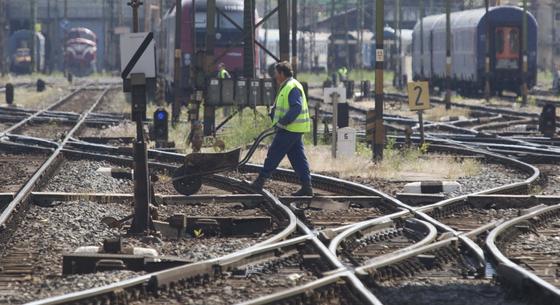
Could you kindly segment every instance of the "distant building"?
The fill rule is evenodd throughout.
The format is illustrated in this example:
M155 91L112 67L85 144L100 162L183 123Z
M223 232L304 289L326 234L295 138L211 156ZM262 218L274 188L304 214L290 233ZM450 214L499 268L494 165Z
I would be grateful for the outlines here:
M98 38L97 67L99 72L107 67L111 69L118 68L118 33L129 31L132 24L132 9L127 5L128 1L106 0L18 0L5 0L8 29L8 35L20 29L30 29L32 22L31 18L32 14L31 5L34 1L36 5L36 28L40 30L47 39L47 62L52 70L58 70L62 68L62 48L65 30L74 27L85 27L94 31ZM150 13L150 20L154 26L159 19L159 11L153 11L154 8L158 9L160 0L143 0L144 4L139 10L140 20L140 30L144 29L144 13ZM169 0L162 1L167 4ZM151 26L149 21L146 25ZM152 11L146 9L151 7Z

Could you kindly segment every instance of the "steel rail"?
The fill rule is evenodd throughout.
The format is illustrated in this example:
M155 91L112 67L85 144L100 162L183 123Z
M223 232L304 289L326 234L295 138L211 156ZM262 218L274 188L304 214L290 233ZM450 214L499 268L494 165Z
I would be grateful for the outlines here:
M310 238L306 236L280 242L277 241L285 238L295 230L295 222L289 227L267 240L233 253L224 256L166 270L152 273L124 281L119 282L78 292L57 296L36 301L28 304L39 305L70 304L76 302L108 295L113 295L117 292L123 292L130 289L138 289L142 290L148 288L150 292L154 293L161 287L166 287L181 280L202 272L208 272L214 270L214 266L222 264L232 264L240 260L256 254L307 241ZM296 219L294 214L287 208L282 210L290 215L290 220ZM274 197L267 198L273 201L277 204L283 205ZM265 196L271 196L269 192L264 192ZM229 178L231 183L236 181L233 179Z
M304 238L308 239L319 250L321 254L329 263L337 268L344 268L343 264L335 256L318 238L315 232L306 227L302 222L296 219L297 226L304 235ZM157 283L162 283L162 278L168 278L164 283L172 279L179 280L183 273L181 268L193 268L186 266L159 272L157 275ZM369 300L369 304L379 304L377 299L361 284L354 289L366 300ZM238 253L231 254L221 259L235 259L241 254L253 253L260 250L263 247L268 247L262 243L246 249ZM108 289L111 291L118 288L118 282L113 287L102 287L96 290L95 289L84 292L88 297L105 293ZM34 304L60 304L66 302L64 296L60 296L55 299L48 299L41 303ZM362 283L352 274L346 274L351 283ZM220 180L229 179L231 185L232 179L216 176L210 179L216 179ZM335 179L329 183L340 184L343 180ZM351 189L359 188L358 184L351 183ZM170 155L175 158L181 158L184 156L177 154ZM365 189L361 189L361 192L372 192L369 188ZM276 204L281 205L278 199L272 197ZM327 180L330 178L321 176L319 179ZM267 196L272 196L266 191L262 192ZM71 298L76 298L77 294L72 294ZM383 196L392 199L386 195ZM151 279L153 284L154 278ZM139 284L138 281L133 283Z
M370 274L374 272L378 269L382 267L389 266L404 260L415 257L420 254L430 251L436 250L440 248L450 246L460 241L457 237L452 237L447 239L428 244L418 248L412 251L406 252L397 253L394 255L387 256L372 263L366 266L363 266L356 268L356 273L361 274ZM480 263L484 263L484 261L480 261Z
M85 89L91 84L87 83L61 98L54 103L38 111L6 129L0 132L0 137L13 131L22 126L28 122L48 112L52 109L62 104L63 104L75 95Z
M338 260L332 251L328 250L320 240L316 237L316 233L308 228L298 220L298 227L306 234L305 237L310 239L319 249L323 249L322 252L327 251L324 253L331 253L327 257L331 263L336 263L339 267L344 268ZM376 191L375 194L388 200L393 202L396 207L403 208L407 210L416 210L380 192ZM350 183L351 185L344 188L347 192L351 189L356 190L361 194L370 194L371 189L357 184ZM347 273L347 275L352 281L357 280L358 283L362 284L355 276L355 274L349 271L342 271ZM314 179L323 180L323 178L331 179L330 177L326 177L319 175L314 175ZM283 298L287 297L285 293L279 292L281 293L275 294L275 297ZM255 170L254 165L247 165L243 169ZM468 242L471 240L461 238L459 239L456 237L452 240L460 240ZM507 190L507 185L493 189L494 191L506 188ZM429 245L421 249L433 249L434 245ZM371 292L364 287L366 295L371 296ZM336 184L344 181L342 180L333 178ZM259 298L260 301L267 300L271 301L271 299L267 299L267 297ZM284 170L280 170L281 174L284 175L291 171L284 172ZM496 157L506 159L505 157L495 155L492 157ZM374 303L375 297L371 298L367 298ZM379 262L372 266L377 266L381 263ZM253 303L255 304L266 304L265 303ZM250 248L245 251L252 251ZM161 271L164 275L166 271ZM295 289L302 288L300 287L296 287ZM488 153L484 152L483 153L488 155ZM353 229L352 226L349 230ZM176 156L182 156L177 154ZM333 181L329 182L333 184ZM361 225L365 225L362 222ZM252 303L246 303L249 304L254 304ZM517 165L520 165L522 162ZM441 243L439 242L435 244ZM479 260L480 256L478 256Z
M490 232L486 239L486 246L493 257L498 263L497 273L500 278L505 281L510 283L518 289L522 291L529 290L536 288L551 302L557 304L560 302L560 289L549 283L530 271L521 267L505 256L497 246L500 236L516 225L537 217L547 213L560 213L560 205L555 205L536 210L527 214L504 222Z
M352 227L336 236L330 243L329 248L331 252L336 253L338 249L343 241L358 233L363 235L367 235L372 231L379 230L388 227L392 227L394 224L393 218L397 215L388 215L388 216L377 218L367 222L364 222L358 225ZM412 218L411 221L416 221L419 225L424 226L427 231L427 233L423 239L405 248L397 250L394 252L379 256L369 260L359 267L366 267L371 265L375 265L376 262L401 253L409 252L422 247L433 242L437 236L437 229L431 223L417 219ZM359 271L357 266L356 272L361 275ZM367 234L362 232L368 230ZM407 215L400 215L397 217L405 216ZM414 215L410 214L408 215L412 216Z
M82 115L80 120L76 124L69 132L47 160L42 165L20 190L19 190L10 204L4 209L0 215L0 235L5 239L9 238L7 231L7 224L12 217L14 212L29 198L37 183L43 178L47 171L59 156L62 152L64 145L68 142L72 135L80 126L85 120L90 110L102 100L103 96L108 91L107 87L99 96L94 104ZM20 123L27 122L25 120ZM13 130L12 126L9 130ZM56 105L61 103L55 103Z

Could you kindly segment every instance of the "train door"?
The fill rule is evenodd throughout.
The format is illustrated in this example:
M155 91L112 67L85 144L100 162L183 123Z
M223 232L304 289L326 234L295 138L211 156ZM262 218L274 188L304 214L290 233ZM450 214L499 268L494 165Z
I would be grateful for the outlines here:
M494 66L496 70L505 70L509 71L516 70L520 70L521 66L520 48L521 44L520 29L516 27L501 26L503 27L495 27L494 39L495 57Z

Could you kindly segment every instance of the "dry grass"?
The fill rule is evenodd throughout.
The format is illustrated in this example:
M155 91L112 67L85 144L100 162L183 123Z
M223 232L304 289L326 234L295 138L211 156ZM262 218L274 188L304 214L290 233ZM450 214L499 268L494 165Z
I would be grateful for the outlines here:
M131 103L127 101L127 95L119 87L118 89L113 89L109 92L95 111L96 112L122 113L130 113L131 109Z
M18 75L14 74L8 74L2 77L0 74L0 84L2 86L6 83L11 83L15 84L24 83L33 83L39 78L41 78L49 83L58 82L65 82L65 79L62 73L52 73L51 75L47 75L39 73L35 73L31 74Z
M45 91L41 92L36 92L34 88L16 88L14 94L14 104L20 107L32 109L41 109L53 103L60 98L68 94L69 91L58 87L54 87L48 86ZM4 93L1 93L0 96L1 101L4 103L5 99Z
M439 179L452 180L461 177L476 175L481 169L481 164L473 159L460 159L449 155L423 154L418 149L409 149L402 151L386 148L384 160L379 163L373 163L370 156L370 152L363 149L353 158L345 159L340 158L335 161L331 158L330 146L320 146L316 147L308 146L306 152L312 172L321 173L333 173L342 178L355 177L374 178L388 180L432 180ZM251 161L262 165L266 156L266 150L257 150ZM286 157L279 166L287 168L292 168Z
M84 130L83 136L90 137L132 137L136 136L136 124L132 122L122 122L121 124L113 126L108 126L102 129L96 128L88 128Z

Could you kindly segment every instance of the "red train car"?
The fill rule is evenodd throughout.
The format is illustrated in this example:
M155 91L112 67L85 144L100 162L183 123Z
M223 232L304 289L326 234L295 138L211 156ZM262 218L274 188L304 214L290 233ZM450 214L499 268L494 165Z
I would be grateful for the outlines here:
M65 60L66 70L75 75L80 76L88 75L96 71L97 43L97 37L95 33L89 29L82 27L71 28L66 35L65 52Z
M205 49L206 23L207 6L206 1L195 1L195 19L193 32L192 0L182 0L182 7L181 52L182 63L181 67L183 96L190 93L192 82L190 75L190 71L194 56L193 51L193 34L196 41L196 50ZM214 54L216 58L221 56L216 63L223 62L232 76L241 75L243 68L243 44L238 41L243 38L243 32L222 15L217 13L215 26L216 32L215 50ZM174 73L175 16L176 12L174 7L167 13L162 21L161 34L164 41L162 48L164 52L163 67L164 78L166 83L166 97L169 102L172 97ZM216 0L216 7L223 12L231 19L241 26L243 25L243 16L244 0ZM256 65L258 56L254 56Z

